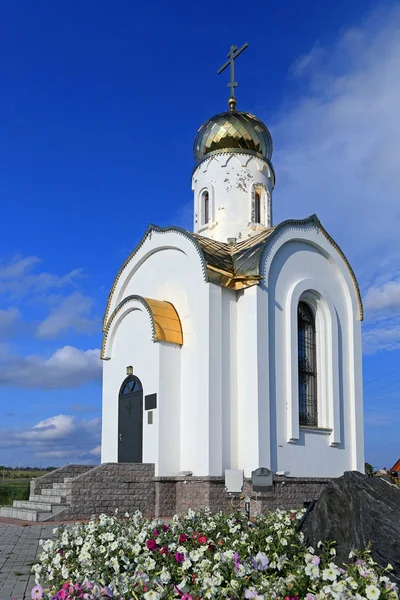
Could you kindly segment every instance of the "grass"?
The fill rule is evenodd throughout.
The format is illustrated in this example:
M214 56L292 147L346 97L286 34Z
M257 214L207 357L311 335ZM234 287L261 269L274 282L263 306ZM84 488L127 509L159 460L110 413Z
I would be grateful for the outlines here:
M29 495L30 483L28 479L24 481L18 481L13 483L5 481L0 481L0 506L12 505L14 500L29 500Z
M0 480L4 480L6 479L10 480L21 479L29 479L43 476L45 474L50 471L47 469L37 469L33 470L23 469L8 469L0 466Z

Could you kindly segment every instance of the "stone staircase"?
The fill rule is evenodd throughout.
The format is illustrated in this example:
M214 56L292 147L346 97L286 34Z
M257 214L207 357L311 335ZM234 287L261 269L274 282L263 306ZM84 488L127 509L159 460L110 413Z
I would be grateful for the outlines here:
M68 485L73 478L64 478L64 483L52 483L51 487L41 489L39 495L31 494L28 501L19 500L15 500L12 506L6 506L0 507L0 517L24 520L24 521L41 522L49 520L56 520L57 513L63 511L68 505L66 500Z

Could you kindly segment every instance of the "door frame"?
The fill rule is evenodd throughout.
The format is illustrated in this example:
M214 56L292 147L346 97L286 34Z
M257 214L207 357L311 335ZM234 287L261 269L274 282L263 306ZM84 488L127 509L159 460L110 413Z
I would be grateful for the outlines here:
M117 449L117 462L122 462L120 459L120 449L121 439L120 437L122 434L120 430L121 406L122 400L130 399L134 402L140 402L140 436L141 440L140 447L140 460L134 461L135 463L143 463L143 419L144 397L143 386L139 378L133 375L130 375L125 378L120 387L118 397L118 426ZM135 381L138 385L140 389L137 391L130 392L123 394L123 390L129 381Z

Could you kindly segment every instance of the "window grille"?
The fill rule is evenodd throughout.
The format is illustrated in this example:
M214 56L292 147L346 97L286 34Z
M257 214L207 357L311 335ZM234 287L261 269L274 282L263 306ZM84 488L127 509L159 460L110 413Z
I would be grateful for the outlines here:
M314 314L306 303L300 302L298 306L298 370L299 392L299 425L318 426L317 395L316 345L315 324Z

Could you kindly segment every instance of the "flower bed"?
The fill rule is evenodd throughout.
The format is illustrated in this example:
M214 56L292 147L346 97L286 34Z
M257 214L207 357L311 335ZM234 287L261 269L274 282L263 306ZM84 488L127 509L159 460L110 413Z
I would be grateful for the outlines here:
M153 600L179 598L186 600L227 598L233 599L252 598L258 600L274 598L285 600L308 600L352 598L358 599L398 599L397 587L388 578L389 567L383 570L373 562L368 552L350 557L348 566L340 569L335 563L335 551L333 543L315 549L305 546L302 533L296 533L296 526L304 511L278 511L248 521L243 513L229 515L190 511L185 518L175 517L168 525L159 520L143 519L140 513L122 518L102 515L98 519L68 527L59 527L56 531L56 540L42 542L43 551L33 568L38 586L32 592L32 598L67 600L71 598L85 598L89 600L112 597L122 600L140 599Z

